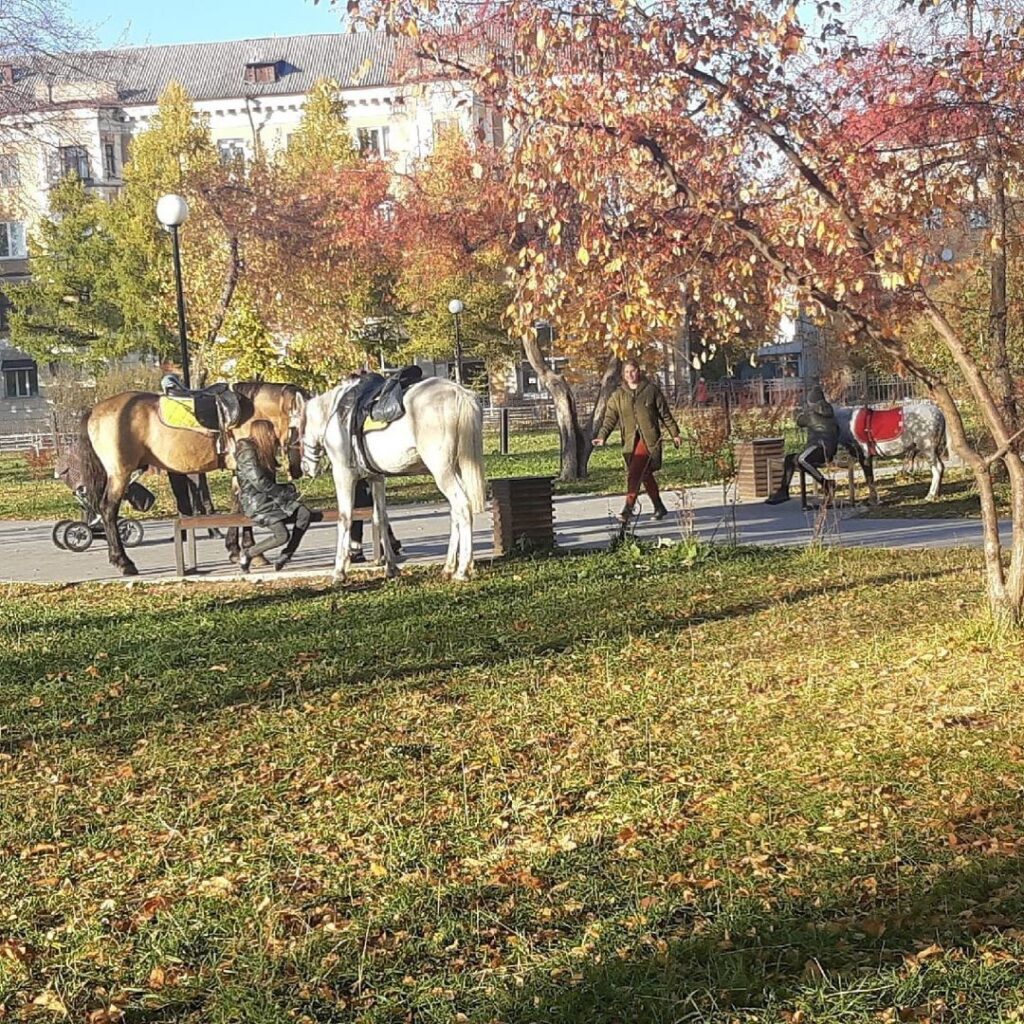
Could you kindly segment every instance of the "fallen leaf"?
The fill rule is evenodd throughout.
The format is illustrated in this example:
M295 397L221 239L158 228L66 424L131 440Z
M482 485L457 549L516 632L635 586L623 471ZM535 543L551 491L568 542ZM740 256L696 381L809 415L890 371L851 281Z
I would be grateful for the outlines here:
M58 1015L64 1017L68 1016L68 1011L63 1001L59 995L52 990L46 990L32 1000L32 1005L44 1010Z

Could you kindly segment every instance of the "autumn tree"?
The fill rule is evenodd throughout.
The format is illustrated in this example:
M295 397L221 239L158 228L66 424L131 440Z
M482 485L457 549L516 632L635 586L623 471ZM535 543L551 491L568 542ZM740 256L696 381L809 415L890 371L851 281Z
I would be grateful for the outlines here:
M420 161L399 184L392 228L402 251L395 297L403 313L401 327L407 338L404 354L451 361L453 354L453 322L447 306L456 297L466 306L462 318L463 349L466 356L483 360L491 372L508 367L519 355L519 342L510 338L503 319L509 299L506 267L511 258L501 155L485 145L472 143L456 126L439 135L432 153Z
M163 93L150 126L133 140L130 158L124 170L124 188L111 207L109 217L110 232L115 242L111 263L126 330L140 340L140 346L167 355L177 351L176 316L170 239L156 219L155 206L161 194L181 193L189 203L189 219L181 230L183 270L190 350L194 355L198 377L202 377L209 360L209 353L228 312L241 270L239 229L232 218L226 217L223 207L236 198L235 185L221 165L205 120L196 115L191 99L181 86L173 82Z
M391 310L397 246L389 228L391 172L382 161L362 157L355 148L337 83L326 79L311 90L302 121L287 147L260 178L250 183L253 193L252 241L246 253L253 294L264 321L284 346L283 365L290 374L315 387L333 386L340 376L366 361L364 324Z
M995 33L921 50L890 44L862 47L822 4L813 25L801 21L801 8L751 0L728 0L711 10L701 3L659 2L640 5L584 0L573 5L517 0L494 6L440 2L427 20L415 0L380 0L364 12L418 39L417 46L504 106L520 136L511 188L514 206L537 229L520 244L516 303L521 324L570 301L580 265L598 264L609 278L625 273L632 302L593 304L578 319L594 344L613 344L633 326L671 323L675 308L668 289L673 274L697 273L710 315L726 321L758 293L782 298L790 292L843 322L852 345L876 347L923 382L945 413L953 446L971 468L981 494L989 603L998 619L1020 623L1024 609L1024 469L1010 397L1012 370L999 356L1004 307L996 260L990 273L992 364L986 367L935 297L943 268L928 261L934 217L961 215L981 193L998 207L999 179L1009 191L1024 175L1023 41L1017 32ZM909 321L926 317L979 410L986 436L981 445L967 436L949 376L914 357L905 335ZM1013 534L1008 568L1003 561L992 478L994 464L1005 464L1012 490ZM465 47L428 31L436 18L461 27ZM996 208L985 231L993 254L1007 245Z

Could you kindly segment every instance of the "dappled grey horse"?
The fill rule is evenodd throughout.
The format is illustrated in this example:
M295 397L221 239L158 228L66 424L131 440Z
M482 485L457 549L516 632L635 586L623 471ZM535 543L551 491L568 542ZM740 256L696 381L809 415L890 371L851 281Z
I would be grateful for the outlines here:
M930 464L932 481L926 500L935 501L939 496L945 465L942 457L946 447L946 425L944 415L933 401L922 399L912 399L895 408L875 409L869 406L834 407L840 430L840 445L857 458L865 477L871 504L879 504L873 471L874 458L924 457Z

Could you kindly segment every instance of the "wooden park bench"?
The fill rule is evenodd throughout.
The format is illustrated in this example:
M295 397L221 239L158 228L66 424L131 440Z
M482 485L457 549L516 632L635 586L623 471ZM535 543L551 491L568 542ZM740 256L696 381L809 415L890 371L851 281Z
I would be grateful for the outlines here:
M189 571L195 571L198 567L195 531L203 529L222 529L252 527L259 529L250 518L241 513L215 513L209 514L176 517L172 523L177 574L182 577ZM353 521L359 520L372 522L372 508L355 508L353 512ZM323 522L336 524L338 517L337 509L323 509ZM375 524L372 528L373 551L379 553L381 548Z
M848 488L850 505L856 504L857 496L857 485L855 476L856 462L844 453L838 453L845 457L840 461L835 460L820 468L823 476L840 485L845 482ZM768 493L772 493L783 476L784 470L784 457L774 457L768 460L767 476L768 480ZM799 479L801 506L805 510L813 507L809 502L808 473L798 463L797 472ZM816 493L821 493L821 488L815 482L814 489ZM839 488L837 487L836 500L842 500Z

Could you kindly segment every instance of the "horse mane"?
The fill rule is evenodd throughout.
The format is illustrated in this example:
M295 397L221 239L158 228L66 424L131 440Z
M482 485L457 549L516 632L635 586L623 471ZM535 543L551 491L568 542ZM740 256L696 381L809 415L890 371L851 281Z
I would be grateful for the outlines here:
M300 386L289 383L274 383L257 380L236 382L231 388L236 393L252 401L259 392L265 388L281 389L284 394L297 395L308 401L310 397L310 392Z

